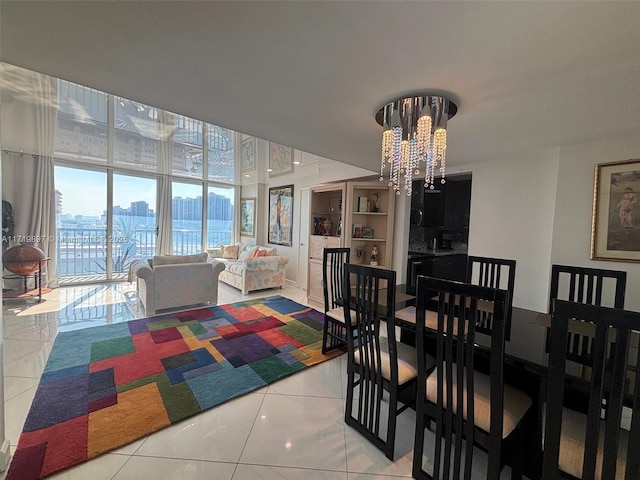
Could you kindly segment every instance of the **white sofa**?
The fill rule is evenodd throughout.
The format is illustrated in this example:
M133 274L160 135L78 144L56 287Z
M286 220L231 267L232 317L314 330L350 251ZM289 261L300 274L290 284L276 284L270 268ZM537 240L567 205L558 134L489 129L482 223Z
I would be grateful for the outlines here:
M159 310L206 303L216 306L218 299L218 283L219 275L225 268L225 263L209 259L206 252L201 254L180 256L154 256L152 262L153 268L147 261L135 260L130 265L130 275L137 277L138 301L144 308L146 315L153 315Z
M271 288L283 288L286 278L286 266L289 260L287 256L277 254L277 249L261 246L250 246L242 244L238 245L222 246L216 249L209 249L210 261L223 261L226 267L220 274L219 280L238 289L244 294L254 291ZM257 251L261 256L256 256Z

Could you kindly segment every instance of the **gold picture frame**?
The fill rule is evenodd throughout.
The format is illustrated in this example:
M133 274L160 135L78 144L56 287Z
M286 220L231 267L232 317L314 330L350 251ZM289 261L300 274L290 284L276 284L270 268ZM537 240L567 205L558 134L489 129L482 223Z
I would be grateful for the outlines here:
M590 259L599 260L630 262L640 262L640 204L639 200L640 188L640 158L617 162L597 164L595 168L594 194L593 205L591 246Z

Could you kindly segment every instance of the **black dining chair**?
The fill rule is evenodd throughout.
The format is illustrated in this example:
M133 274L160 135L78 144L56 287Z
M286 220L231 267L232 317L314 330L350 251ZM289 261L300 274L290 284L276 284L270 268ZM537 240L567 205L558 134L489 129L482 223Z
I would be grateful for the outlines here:
M417 360L415 348L396 342L394 319L395 309L395 290L396 272L367 266L348 264L345 271L344 298L351 298L343 304L345 319L355 315L354 329L347 329L347 394L345 412L345 422L360 433L382 451L389 459L393 460L394 452L397 415L415 404L415 385L417 373ZM433 365L433 358L426 363Z
M487 452L487 479L497 480L508 457L507 452L511 451L512 478L522 478L523 431L521 425L532 403L531 397L504 382L503 366L506 316L509 293L505 290L428 277L419 276L417 281L416 332L418 371L415 436L413 462L413 479L437 479L470 478L477 446ZM477 330L474 319L478 319L479 305L483 302L491 302L493 306L492 328L490 332L490 349L485 349L483 356L477 351L476 340L484 331ZM437 291L437 331L433 332L425 328L428 297L420 292ZM429 374L429 364L424 361L426 351L431 351L436 351L436 368ZM435 425L435 436L433 441L426 442L427 429L433 421ZM425 468L425 458L427 463L434 466L430 474ZM427 346L427 341L435 336L435 345ZM425 445L432 445L434 451L425 451Z
M549 312L550 314L555 298L579 303L623 309L624 305L627 273L623 271L554 264L552 265L549 301ZM580 364L584 365L582 357L587 356L591 349L591 338L569 331L567 358ZM547 351L549 351L549 338L550 330L547 334Z
M640 368L640 350L638 344L640 313L561 300L555 300L552 311L549 363L544 421L543 466L542 478L549 480L560 478L574 478L604 480L640 479ZM592 349L580 359L589 365L591 373L589 381L582 385L571 378L567 371L568 363L567 344L571 329L577 327L584 329L585 325L592 327ZM585 397L584 407L580 412L567 402L576 395L576 389ZM627 409L631 418L622 413Z
M468 256L465 282L471 284L488 287L507 290L509 293L508 302L506 306L505 329L505 341L510 339L514 289L515 281L516 261L511 259L505 259L488 257L472 256ZM477 325L477 329L486 329L486 333L491 332L492 314L488 312L484 312L480 311L479 314L484 320Z
M551 312L553 300L558 299L593 305L604 306L622 309L624 305L627 273L625 271L553 264L551 271L551 280L549 298L549 312Z
M323 330L322 353L324 354L333 349L346 346L346 323L344 319L344 312L342 304L343 284L345 265L349 263L350 259L350 248L346 247L341 247L337 248L325 248L323 252L323 276L322 280L324 300L324 313Z

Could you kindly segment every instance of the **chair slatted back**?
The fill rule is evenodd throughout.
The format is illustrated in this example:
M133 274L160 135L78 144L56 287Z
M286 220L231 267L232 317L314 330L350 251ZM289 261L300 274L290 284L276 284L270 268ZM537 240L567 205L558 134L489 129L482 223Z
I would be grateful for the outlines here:
M324 248L323 255L323 288L325 312L342 306L341 300L343 293L343 283L345 267L350 261L350 248L346 247L339 247L337 248Z
M395 315L395 288L396 272L362 265L346 264L343 292L344 298L350 298L349 302L344 302L344 313L346 318L355 313L355 328L347 329L348 371L347 405L345 411L345 420L392 459L395 439L395 406L397 402L398 372L394 319ZM389 367L388 380L383 377L381 353L384 349L383 342L388 343ZM383 397L385 388L389 391L388 413L384 414ZM386 328L386 335L381 335L381 328ZM380 322L385 319L391 319L387 322Z
M474 373L475 369L474 354L476 335L481 333L471 319L478 318L478 305L480 301L493 302L493 327L490 332L491 338L491 353L489 363L491 390L490 394L491 412L503 412L503 365L505 334L506 310L509 299L509 291L423 276L418 276L416 298L416 346L418 358L417 421L413 474L415 478L470 478L473 461L474 445L479 434L474 425ZM434 405L426 399L426 379L428 372L425 357L428 348L425 344L425 318L429 296L420 293L436 290L438 302L438 325L436 337L437 399ZM503 415L491 415L489 432L486 444L488 451L488 465L487 478L500 478L503 420ZM435 419L436 427L433 460L434 470L431 476L423 470L421 453L424 448L424 432L421 421L424 417ZM452 410L451 405L456 405L456 413Z
M553 301L557 299L592 305L612 307L620 309L624 308L627 272L622 271L553 264L552 269L550 291L549 312L551 312ZM569 332L567 343L567 359L586 365L589 365L590 352L592 348L591 337ZM549 347L547 339L547 352Z
M467 261L466 282L476 285L499 289L503 289L509 292L509 297L506 312L505 339L510 340L513 296L514 292L516 260L474 256L469 256ZM492 318L492 314L480 311L479 314L481 320L478 324L477 329L489 334L491 329Z
M589 382L586 433L584 438L576 438L576 432L571 432L572 444L583 442L582 479L592 479L598 477L604 479L626 478L627 480L640 478L640 369L634 367L640 364L640 350L636 345L632 348L633 337L637 337L640 324L640 313L605 307L555 299L552 311L546 417L543 464L543 479L558 479L562 421L567 376L567 344L572 322L587 322L596 326L590 354L591 373ZM618 459L622 449L621 434L629 434L624 477L618 477L616 472ZM622 411L625 404L631 407L632 414L629 431L624 433L621 427ZM600 475L596 475L598 450L603 435L602 464Z

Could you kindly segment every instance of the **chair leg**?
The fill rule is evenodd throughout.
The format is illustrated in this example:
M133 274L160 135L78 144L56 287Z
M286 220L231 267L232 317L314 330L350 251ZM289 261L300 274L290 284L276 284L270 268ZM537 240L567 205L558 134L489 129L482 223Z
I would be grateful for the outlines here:
M514 440L512 447L513 447L511 454L511 480L522 480L523 474L524 446L524 433L522 428L519 425L513 433L518 436Z
M395 439L398 409L397 392L390 393L389 395L388 422L385 453L386 457L393 461L394 459Z
M327 342L328 336L328 329L329 327L327 318L325 316L323 324L323 331L322 346L321 350L322 354L326 354L328 350Z
M422 411L419 404L416 409L416 423L414 444L413 459L412 475L414 479L422 480L427 478L423 471L422 461L424 449L425 427L430 426L431 420L426 418L426 416Z

